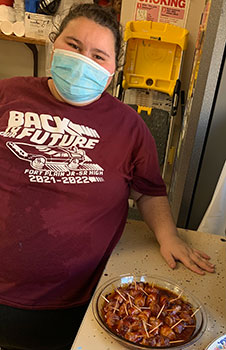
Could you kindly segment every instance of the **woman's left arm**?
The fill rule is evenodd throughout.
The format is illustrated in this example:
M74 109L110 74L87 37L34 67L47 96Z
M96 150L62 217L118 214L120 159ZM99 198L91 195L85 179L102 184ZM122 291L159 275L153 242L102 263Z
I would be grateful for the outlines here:
M167 196L153 196L143 195L133 191L131 197L136 201L138 208L142 215L145 222L155 235L160 245L160 252L170 267L175 269L176 265L176 260L180 261L189 269L201 275L205 274L205 271L211 272L215 271L214 265L209 262L210 257L201 251L192 248L178 236L177 231L171 212Z

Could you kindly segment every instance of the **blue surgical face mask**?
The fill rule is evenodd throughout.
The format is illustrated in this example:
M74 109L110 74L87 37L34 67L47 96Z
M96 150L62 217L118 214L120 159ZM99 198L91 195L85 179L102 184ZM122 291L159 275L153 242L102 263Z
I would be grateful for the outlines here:
M106 69L91 59L83 55L71 51L60 49L55 49L54 51L51 69L51 73L56 90L63 99L68 102L76 105L90 103L97 99L103 92L110 76L113 76Z

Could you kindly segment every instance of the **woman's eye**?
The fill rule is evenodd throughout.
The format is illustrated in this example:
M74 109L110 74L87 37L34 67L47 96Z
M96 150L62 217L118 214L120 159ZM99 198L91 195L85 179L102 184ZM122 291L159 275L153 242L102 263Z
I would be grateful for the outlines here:
M69 46L76 50L80 51L79 45L78 47L76 44L72 43L68 43Z
M93 57L97 60L101 60L104 61L104 58L98 55L96 55Z

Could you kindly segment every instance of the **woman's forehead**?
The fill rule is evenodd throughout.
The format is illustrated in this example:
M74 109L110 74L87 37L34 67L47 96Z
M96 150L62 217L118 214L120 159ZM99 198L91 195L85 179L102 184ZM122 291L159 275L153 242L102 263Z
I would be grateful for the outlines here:
M65 28L63 29L73 30L71 31L75 30L81 32L87 32L94 31L95 33L97 32L101 32L102 34L108 36L106 35L112 36L113 41L114 39L114 35L112 31L107 27L98 23L93 20L86 17L80 17L72 19L67 23L67 24Z
M113 32L107 27L101 25L92 20L85 17L79 17L69 21L62 33L65 36L69 36L74 37L82 42L87 43L91 43L100 45L101 47L105 47L112 51L112 48L115 52L115 40Z

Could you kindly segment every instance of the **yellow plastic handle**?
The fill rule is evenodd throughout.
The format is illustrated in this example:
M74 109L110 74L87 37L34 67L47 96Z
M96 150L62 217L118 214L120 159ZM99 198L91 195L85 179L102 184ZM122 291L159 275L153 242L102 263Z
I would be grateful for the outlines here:
M150 115L152 110L152 107L150 107L142 106L138 105L138 107L137 111L139 115L142 111L146 111L148 115Z

